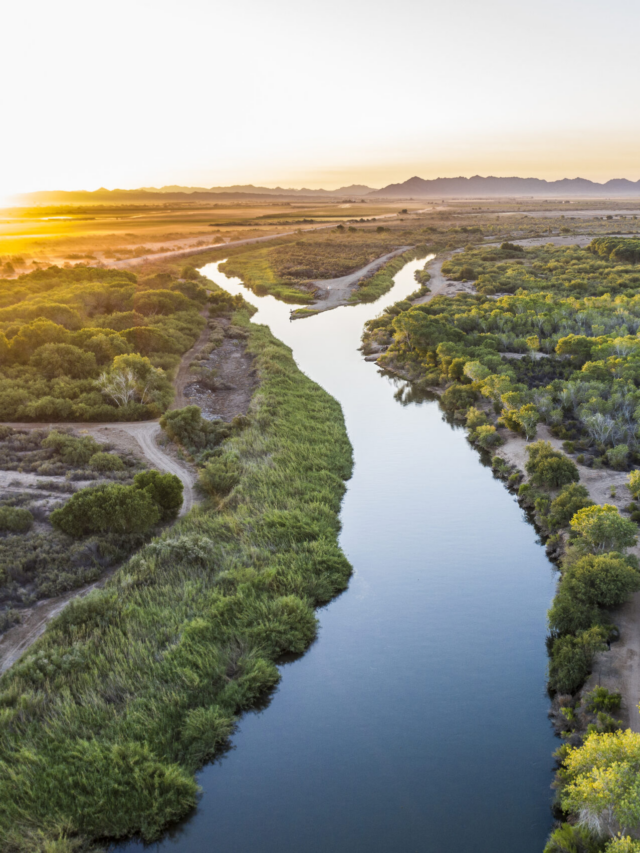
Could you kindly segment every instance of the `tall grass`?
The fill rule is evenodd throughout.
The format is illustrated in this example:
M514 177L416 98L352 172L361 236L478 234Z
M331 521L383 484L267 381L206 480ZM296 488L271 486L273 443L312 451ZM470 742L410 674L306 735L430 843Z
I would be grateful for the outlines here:
M251 404L248 426L225 443L222 453L235 459L240 476L237 485L216 507L199 507L135 555L103 589L69 605L28 652L0 681L0 846L3 851L72 850L78 842L140 834L146 841L157 837L168 824L186 814L196 804L195 770L222 749L233 730L237 715L263 698L280 680L276 662L285 653L303 653L317 634L314 607L329 600L346 587L351 569L337 542L340 503L352 468L351 452L339 404L298 370L287 347L273 338L267 328L251 325L245 311L233 318L249 330L248 347L255 357L261 384Z

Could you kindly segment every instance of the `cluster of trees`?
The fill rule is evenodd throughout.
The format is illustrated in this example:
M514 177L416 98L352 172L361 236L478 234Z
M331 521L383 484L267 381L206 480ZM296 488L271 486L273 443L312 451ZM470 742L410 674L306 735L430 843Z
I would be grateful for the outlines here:
M501 250L485 247L458 253L449 262L451 274L460 275L469 264L484 277L492 276L500 292L510 293L496 298L478 294L460 294L454 298L442 296L425 305L397 304L366 326L365 342L390 345L382 360L400 366L426 385L445 385L444 403L462 411L484 396L499 410L503 424L533 438L538 423L545 422L557 436L571 442L585 464L605 465L623 470L640 463L638 424L640 408L640 296L637 292L640 278L634 267L593 256L592 252L574 247L548 247L517 251L504 244ZM504 260L503 255L518 255L518 260ZM585 295L591 289L596 295Z
M0 282L0 416L4 420L98 420L139 419L160 414L168 405L172 392L167 373L177 366L180 355L193 345L205 322L199 314L208 297L206 291L198 282L174 279L170 274L160 274L139 282L131 272L75 266L72 270L52 267Z

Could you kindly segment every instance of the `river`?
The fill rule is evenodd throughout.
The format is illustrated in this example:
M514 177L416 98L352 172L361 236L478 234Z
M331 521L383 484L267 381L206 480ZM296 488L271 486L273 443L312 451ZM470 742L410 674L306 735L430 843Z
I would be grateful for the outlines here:
M233 294L240 293L259 309L252 321L265 324L290 347L300 368L341 402L355 456L355 471L343 503L341 544L355 571L347 591L319 612L320 636L302 659L283 666L281 686L266 709L242 717L232 750L198 774L203 793L196 813L152 849L166 853L499 853L540 853L551 826L552 751L558 746L547 718L548 702L545 692L545 615L554 591L554 573L534 530L515 501L466 440L464 430L448 425L436 401L413 401L406 382L385 375L357 351L364 322L417 288L413 272L424 267L425 259L408 263L396 276L393 290L375 303L341 308L291 323L288 306L270 297L258 297L210 263L200 271ZM140 850L140 844L130 841L126 850Z

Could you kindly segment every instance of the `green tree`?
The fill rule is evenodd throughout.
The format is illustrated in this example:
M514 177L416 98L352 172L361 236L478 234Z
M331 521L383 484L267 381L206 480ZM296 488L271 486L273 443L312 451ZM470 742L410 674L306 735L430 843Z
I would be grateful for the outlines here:
M48 343L38 348L31 357L29 363L43 376L49 379L66 376L76 379L85 379L97 375L97 364L95 356L92 352L87 352L73 345L57 343Z
M576 636L563 636L556 640L553 645L549 665L549 685L552 690L559 693L574 693L580 688L589 675L592 667L594 655L598 652L606 649L604 642L606 634L600 626L594 626L580 633Z
M628 547L635 545L637 537L637 527L633 522L622 517L615 506L606 504L602 506L594 505L581 509L575 514L570 523L572 532L579 537L586 547L594 553L600 553L612 551L621 551Z

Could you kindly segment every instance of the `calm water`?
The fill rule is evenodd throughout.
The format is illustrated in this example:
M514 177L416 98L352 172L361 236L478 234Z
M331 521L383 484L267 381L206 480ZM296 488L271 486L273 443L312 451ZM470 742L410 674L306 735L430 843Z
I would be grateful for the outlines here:
M202 272L232 293L240 292L260 310L252 320L265 324L292 348L298 366L341 402L355 455L355 472L343 504L341 545L356 570L346 593L320 612L320 638L300 661L282 667L282 683L266 710L243 717L231 752L198 774L203 793L197 812L154 849L167 853L448 853L540 853L550 828L552 750L557 746L548 723L545 691L545 613L553 593L553 571L534 532L514 499L481 463L462 432L447 425L436 402L407 403L407 383L386 377L357 351L364 322L415 289L414 272L425 260L408 263L396 277L394 290L372 305L340 308L308 319L289 322L289 308L271 297L258 297L218 271L218 264L207 265Z

